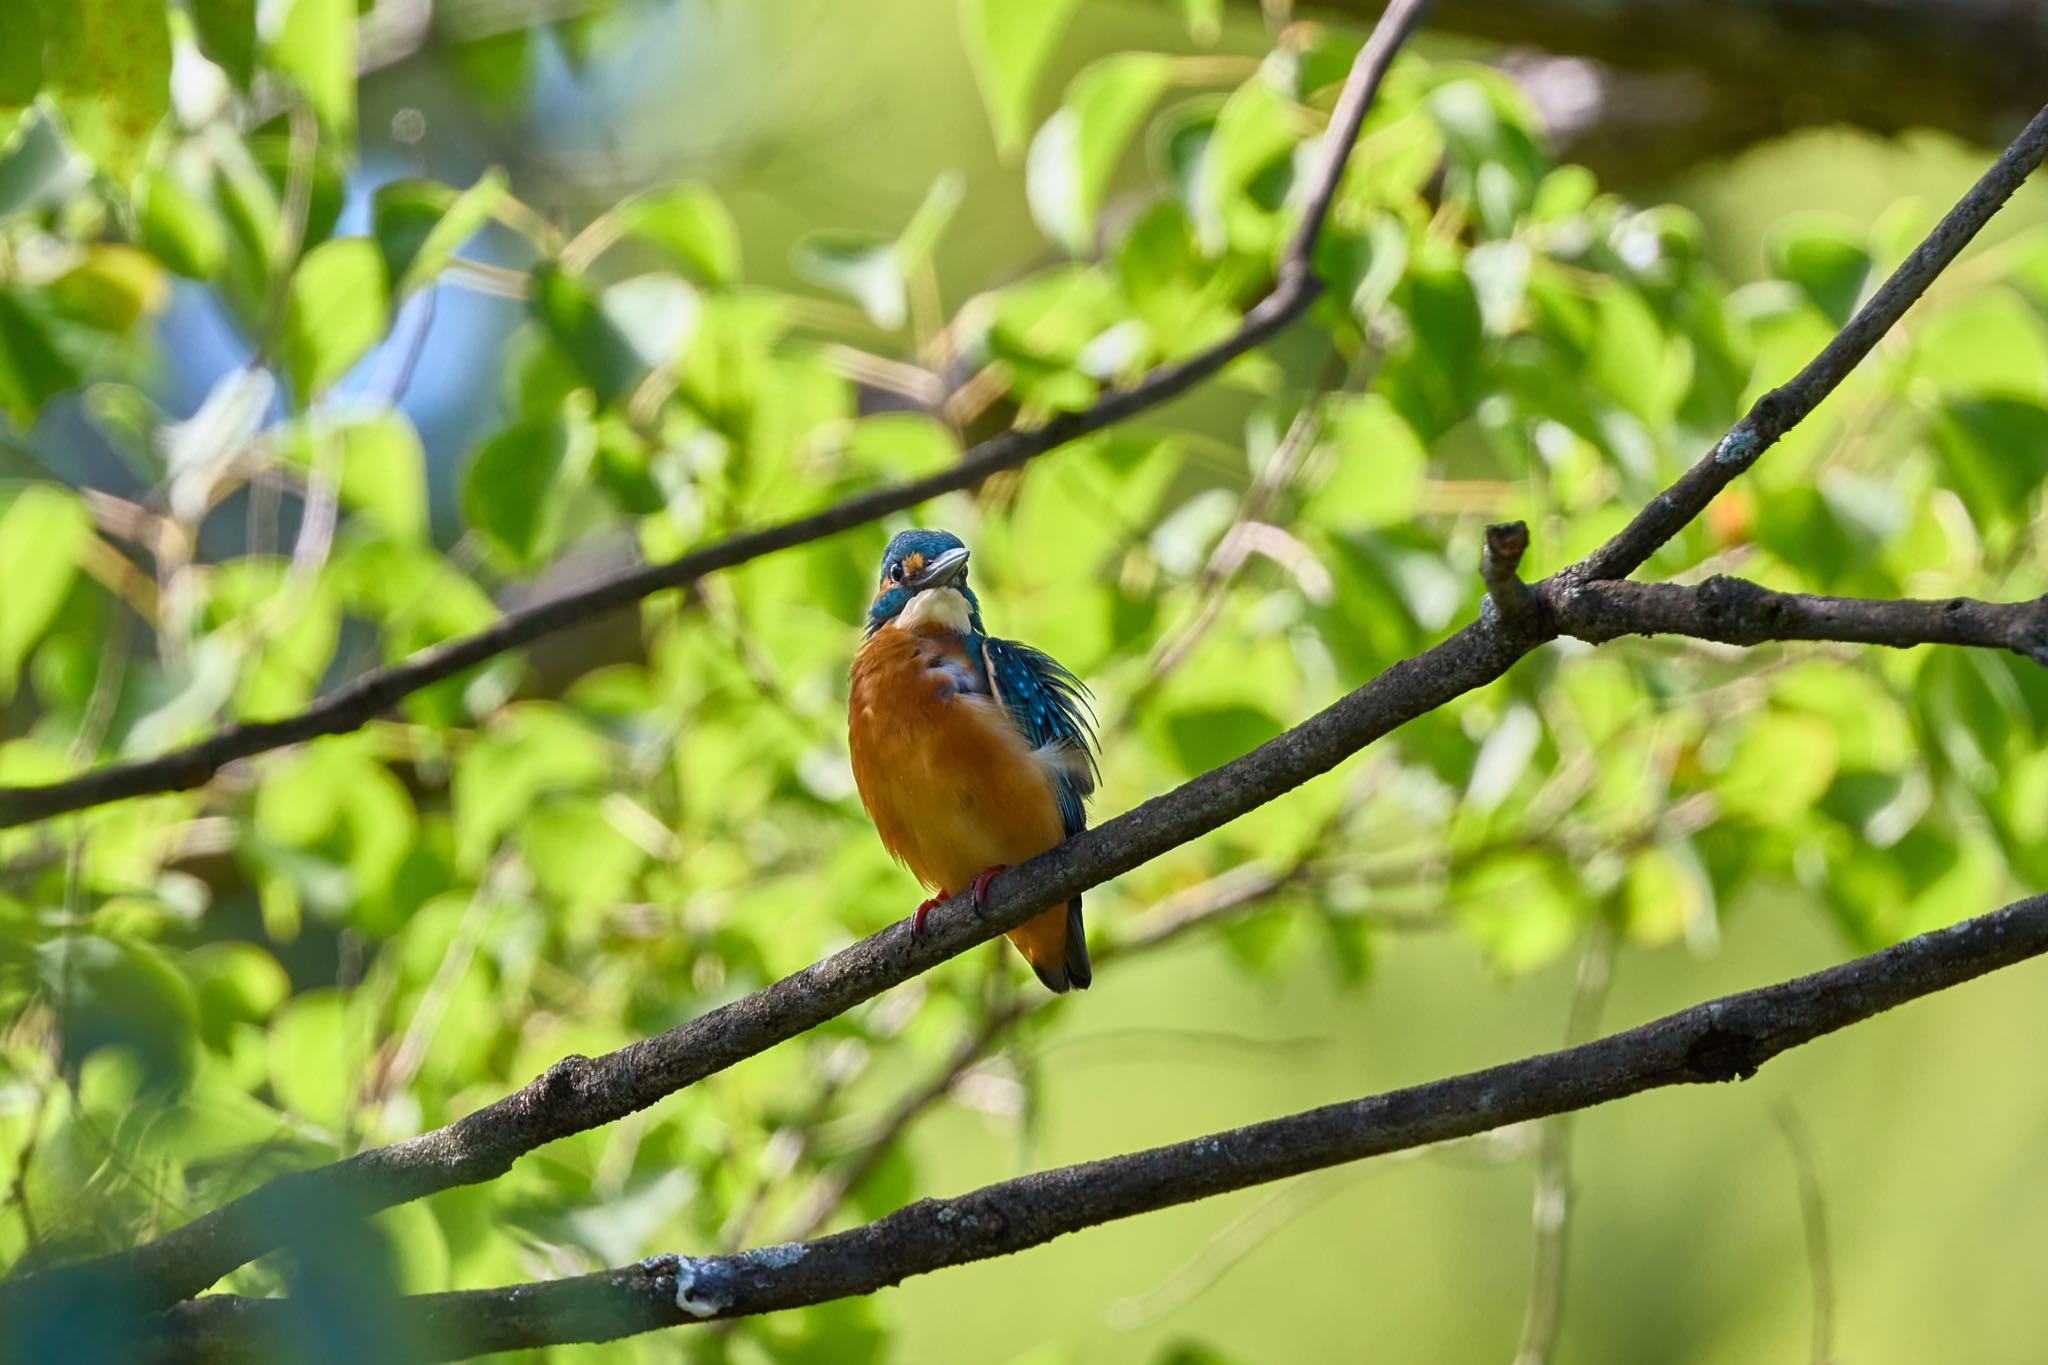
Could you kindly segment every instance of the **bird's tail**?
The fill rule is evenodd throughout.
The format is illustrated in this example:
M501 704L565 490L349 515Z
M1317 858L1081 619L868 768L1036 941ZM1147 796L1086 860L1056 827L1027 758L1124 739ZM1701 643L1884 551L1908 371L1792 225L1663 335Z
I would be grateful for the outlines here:
M1077 896L1064 906L1056 906L1036 916L1009 934L1010 939L1031 966L1041 982L1054 993L1063 993L1070 989L1086 989L1092 982L1092 971L1086 944L1081 897Z

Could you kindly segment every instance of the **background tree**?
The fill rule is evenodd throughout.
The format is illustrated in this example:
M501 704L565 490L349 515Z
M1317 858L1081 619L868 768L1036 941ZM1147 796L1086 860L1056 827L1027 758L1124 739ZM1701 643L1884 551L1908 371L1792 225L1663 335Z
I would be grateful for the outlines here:
M1757 243L1721 244L1684 208L1637 209L1547 153L1535 109L1499 70L1426 52L1375 80L1416 6L1401 5L1365 59L1350 28L1190 6L906 5L903 44L836 7L596 6L521 18L490 6L37 4L0 15L0 584L0 982L8 1012L0 1310L19 1350L458 1355L741 1315L613 1348L654 1358L1297 1358L1338 1332L1440 1357L1580 1355L1754 1354L1770 1342L1967 1341L1990 1326L1943 1309L2037 1232L2012 1156L2045 1109L2030 1087L1977 1084L2027 1055L2025 986L1979 987L1772 1077L1804 1119L1747 1092L1641 1103L1583 1123L1575 1174L1562 1113L1647 1087L1745 1074L1783 1048L2042 949L2041 903L1528 1065L1287 1120L1287 1111L1495 1062L1933 930L2041 882L2042 668L2043 240L2012 232L1944 275L1904 328L1887 331L2042 155L2035 123L1945 222L1904 198L1873 224L1793 216L1761 243L1771 275L1730 290ZM917 898L859 815L844 762L844 673L877 550L910 512L963 533L1007 629L1070 661L1097 688L1108 778L1099 832L998 882L988 923L942 909L926 946L890 928ZM1122 873L1090 896L1103 970L1086 998L1043 1000L994 952L945 963L1045 898ZM1361 1167L1136 1223L877 1299L840 1296L1117 1217L1378 1152L1468 1137L1343 1200ZM857 1228L802 1255L772 1244Z

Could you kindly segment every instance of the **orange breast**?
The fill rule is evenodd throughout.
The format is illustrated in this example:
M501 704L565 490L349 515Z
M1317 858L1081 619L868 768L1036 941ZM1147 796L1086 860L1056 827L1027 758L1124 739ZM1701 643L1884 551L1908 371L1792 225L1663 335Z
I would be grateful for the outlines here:
M944 664L966 665L957 638L947 632L906 630L892 624L875 632L862 647L853 667L849 725L852 766L860 794L886 847L929 889L951 893L964 891L977 873L996 864L1017 864L1060 843L1065 833L1048 771L994 699L955 690Z

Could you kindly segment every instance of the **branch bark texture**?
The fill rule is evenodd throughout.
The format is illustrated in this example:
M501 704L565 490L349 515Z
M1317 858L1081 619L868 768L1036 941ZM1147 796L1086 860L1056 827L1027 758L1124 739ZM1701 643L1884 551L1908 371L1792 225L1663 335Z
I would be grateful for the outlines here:
M1473 1072L1155 1148L1027 1175L948 1199L919 1201L870 1224L821 1238L713 1258L670 1254L572 1279L401 1299L392 1309L429 1360L577 1341L600 1341L674 1325L763 1313L872 1292L917 1274L1021 1251L1084 1228L1328 1167L1590 1107L1667 1086L1746 1079L1779 1054L1911 1001L2048 952L2048 896L2038 896L1808 976L1708 1002L1592 1042ZM180 1304L160 1318L159 1348L167 1358L256 1360L290 1337L296 1316L289 1300L251 1300L222 1295Z

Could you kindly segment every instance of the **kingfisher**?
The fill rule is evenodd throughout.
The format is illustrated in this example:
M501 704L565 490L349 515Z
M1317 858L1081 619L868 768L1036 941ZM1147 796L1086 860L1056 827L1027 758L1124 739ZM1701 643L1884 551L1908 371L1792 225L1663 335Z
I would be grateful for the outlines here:
M920 932L929 909L964 889L979 910L991 877L1057 845L1086 828L1085 802L1100 777L1086 688L1075 675L1037 648L987 635L968 576L969 550L956 535L921 528L898 533L886 548L861 647L852 666L849 717L851 763L861 799L886 849L934 894L916 908L912 929ZM1038 913L1007 935L1045 986L1056 993L1089 986L1092 977L1079 896Z

